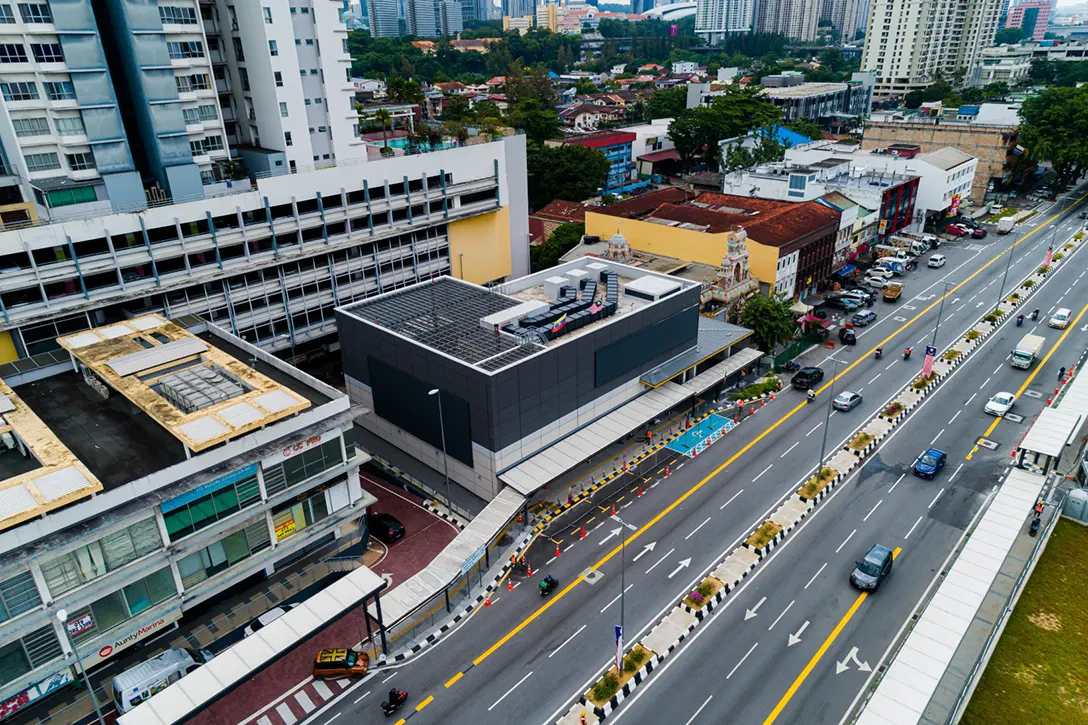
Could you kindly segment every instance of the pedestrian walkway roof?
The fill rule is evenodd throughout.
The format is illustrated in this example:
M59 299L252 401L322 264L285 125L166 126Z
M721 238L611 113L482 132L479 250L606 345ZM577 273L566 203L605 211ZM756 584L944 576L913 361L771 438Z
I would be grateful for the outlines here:
M1088 376L1076 375L1062 393L1056 405L1044 408L1018 447L1022 451L1036 453L1057 458L1085 420L1085 414L1088 409Z
M757 360L764 353L754 348L743 348L722 362L700 373L686 383L661 385L648 391L513 467L499 474L499 478L521 494L528 496L570 469L691 396L700 394L729 375Z

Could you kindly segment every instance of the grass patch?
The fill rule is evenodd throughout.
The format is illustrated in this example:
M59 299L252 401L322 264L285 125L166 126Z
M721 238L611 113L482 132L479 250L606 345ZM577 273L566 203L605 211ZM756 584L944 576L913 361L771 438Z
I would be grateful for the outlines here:
M937 378L935 373L931 373L927 376L920 376L912 383L911 387L916 391L920 391L924 389Z
M1032 211L1020 219L1019 221L1022 222L1026 221L1037 215L1039 213L1038 210L1032 210Z
M1052 255L1052 261L1059 261L1064 258L1064 254L1060 252L1059 252Z
M745 544L754 549L760 550L767 546L781 530L781 526L770 521L765 521L761 526L746 539Z
M959 357L963 354L960 350L950 349L943 353L940 359L946 362L953 362Z
M1023 288L1028 289L1032 288L1035 284L1035 281L1030 279L1025 281L1022 285Z
M899 415L904 409L903 404L896 402L892 402L881 412L881 416L891 419Z
M1077 231L1073 236L1073 238L1079 240L1085 237L1085 232L1081 231ZM1066 249L1070 249L1074 246L1071 244L1066 244L1064 248Z
M724 585L721 581L713 577L708 577L695 588L684 600L684 604L694 609L701 609L707 602L713 598Z
M996 323L1000 319L1001 315L1000 311L994 310L983 316L982 320L989 323Z
M1047 274L1051 269L1051 267L1047 265L1043 265L1045 266L1041 266L1037 271L1037 274L1042 275Z
M614 666L595 684L587 694L587 699L595 705L601 706L610 700L628 680L632 679L634 675L641 667L643 662L650 656L651 652L638 644L624 657L622 672L618 672Z
M771 377L750 385L732 394L729 399L736 401L756 398L763 394L767 394L777 392L781 389L781 381L776 377Z
M999 212L986 219L987 223L996 223L1001 219L1008 216L1012 216L1019 212L1015 207L1006 207Z
M1008 296L1007 300L1012 303L1017 302L1020 298L1019 293L1014 292Z
M820 472L818 481L816 476L810 477L806 483L798 490L798 495L806 499L815 499L819 492L824 489L835 476L835 471L828 467L823 467Z
M1088 547L1088 528L1063 519L1057 525L1040 560L1012 614L1002 636L961 721L962 725L1022 725L1026 723L1084 723L1088 709L1088 621L1083 615L1083 603L1088 597L1088 558L1082 554Z
M982 337L982 333L976 330L970 330L966 336L966 341L974 341Z
M856 451L862 451L873 440L873 436L864 432L860 432L849 442L848 447Z

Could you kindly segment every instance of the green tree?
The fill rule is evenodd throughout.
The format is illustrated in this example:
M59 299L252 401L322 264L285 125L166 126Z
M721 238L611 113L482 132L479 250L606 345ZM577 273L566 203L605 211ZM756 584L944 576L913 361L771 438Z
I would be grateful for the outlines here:
M755 128L771 127L779 123L781 110L760 96L762 88L758 86L752 87L729 86L723 95L716 97L710 106L703 106L687 109L676 117L669 127L669 134L685 168L690 169L696 157L701 156L706 160L718 158L719 153L719 142L725 139L744 135Z
M383 147L388 150L388 140L387 135L388 127L391 123L392 119L391 113L386 108L379 108L372 116L373 120L380 124L382 132L383 142Z
M454 95L446 99L445 106L441 114L441 121L455 121L465 123L472 121L474 116L468 100L463 96Z
M489 99L484 99L473 104L472 109L473 115L478 121L486 118L491 119L501 119L503 115L497 103Z
M985 85L982 90L983 95L986 100L990 100L1004 98L1011 92L1008 84L1002 81L998 81Z
M1080 177L1088 165L1088 87L1054 87L1048 88L1024 101L1020 112L1021 124L1018 142L1028 149L1036 161L1049 161L1057 174L1057 185L1064 185Z
M567 223L556 228L546 242L530 247L530 262L531 272L537 272L554 266L558 263L560 258L576 246L580 241L585 232L584 223Z
M779 343L790 340L797 328L791 314L788 300L779 295L770 296L754 295L745 302L741 317L742 325L752 330L755 341L760 350L772 354Z
M443 134L454 139L459 146L464 146L468 138L468 130L466 124L460 121L448 121L443 123Z
M400 77L395 77L390 79L387 85L387 93L391 100L398 103L413 104L422 104L424 101L424 97L420 83L417 81Z
M805 118L801 118L792 121L788 121L783 124L785 127L810 139L819 140L823 138L823 131L819 124Z
M1026 33L1022 28L1014 27L1006 27L997 30L993 42L995 46L1006 45L1014 45L1019 43L1026 37Z
M587 95L595 93L599 90L597 87L589 78L579 78L575 85L575 92L579 95Z
M543 106L540 101L534 98L521 101L509 109L507 115L507 121L511 126L523 130L529 140L542 145L545 140L556 138L561 135L561 126L555 108Z
M654 93L650 99L648 106L650 119L667 118L675 118L686 110L686 102L687 90L686 86L679 85L672 88Z
M527 163L530 207L539 209L556 198L581 200L595 196L611 165L599 150L571 144L561 144L551 147L529 142Z

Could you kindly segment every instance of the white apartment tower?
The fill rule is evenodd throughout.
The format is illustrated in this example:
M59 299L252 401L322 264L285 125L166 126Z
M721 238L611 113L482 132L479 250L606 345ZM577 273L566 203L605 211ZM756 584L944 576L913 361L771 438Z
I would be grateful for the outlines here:
M791 39L807 42L815 41L822 3L811 0L755 0L753 19L753 32L774 33L783 35Z
M705 36L708 42L713 43L719 42L726 34L751 32L754 0L697 0L695 28L697 34Z
M997 26L1002 0L871 0L862 64L862 69L876 74L875 96L897 96L930 85L940 74L947 78L962 73L966 76L978 64L981 49L991 46Z

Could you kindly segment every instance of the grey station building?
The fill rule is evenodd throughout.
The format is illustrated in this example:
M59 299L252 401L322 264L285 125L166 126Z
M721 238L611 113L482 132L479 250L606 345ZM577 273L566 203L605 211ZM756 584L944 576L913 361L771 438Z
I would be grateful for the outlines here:
M447 463L450 479L473 495L460 498L477 510L507 487L526 498L655 418L732 383L762 353L749 346L751 331L699 315L701 282L662 274L604 259L585 257L489 288L442 276L337 309L348 397L370 411L358 421L363 429L360 441L371 454L417 474L416 479L440 480ZM443 433L447 458L443 462Z

